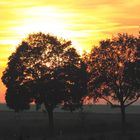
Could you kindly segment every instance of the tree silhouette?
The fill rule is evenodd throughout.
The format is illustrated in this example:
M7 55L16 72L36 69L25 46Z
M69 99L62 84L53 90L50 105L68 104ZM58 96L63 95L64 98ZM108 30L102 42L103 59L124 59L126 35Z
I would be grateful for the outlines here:
M139 85L139 80L135 81L134 77L133 77L129 75L133 75L127 72L131 70L127 66L127 71L126 68L126 64L129 63L129 64L134 62L137 61L138 57L136 56L138 47L139 38L126 34L118 34L118 36L114 37L111 39L104 40L100 42L100 46L98 47L93 48L89 57L88 70L89 68L90 74L90 79L88 85L88 89L90 93L90 95L94 97L95 101L97 101L101 98L108 102L112 107L118 107L121 109L122 119L122 124L124 127L125 121L125 108L135 102L139 99L140 91L139 93L140 87L140 86L134 86L134 82L135 82ZM134 81L130 83L130 77L131 77L131 82L132 80Z
M73 106L75 110L75 108L80 106L82 102L82 98L86 93L86 68L80 57L77 53L75 49L71 46L71 42L65 40L61 38L59 39L56 37L49 34L36 33L34 34L30 34L22 43L12 55L9 59L8 67L6 69L3 75L2 79L7 88L11 87L11 85L15 87L24 87L25 92L20 92L25 95L26 91L30 101L34 100L37 105L44 104L49 116L49 123L50 133L54 134L53 133L54 126L53 123L53 111L57 104L64 106L68 105L70 110ZM10 94L9 98L10 102L12 100L12 96L11 92L8 93ZM85 74L85 76L82 75Z
M29 107L30 102L32 102L31 97L30 99L30 94L27 94L27 87L25 91L25 86L21 85L24 83L22 81L24 78L23 72L25 69L24 65L22 65L22 62L19 56L25 55L26 53L25 51L28 47L26 43L22 42L22 43L18 49L17 47L16 53L14 53L9 57L8 61L8 65L4 72L3 73L2 80L4 84L5 84L7 88L5 97L6 101L7 104L9 108L13 109L17 112L27 109L29 109L30 105Z
M73 65L74 64L68 65L66 65L63 70L61 68L61 72L66 74L64 75L60 75L61 79L64 79L65 81L65 86L66 86L65 88L67 95L63 96L65 97L63 107L63 109L70 110L71 112L78 108L81 108L83 102L82 97L84 97L86 95L87 91L87 79L88 77L86 69L86 65L82 62L81 63L78 67Z

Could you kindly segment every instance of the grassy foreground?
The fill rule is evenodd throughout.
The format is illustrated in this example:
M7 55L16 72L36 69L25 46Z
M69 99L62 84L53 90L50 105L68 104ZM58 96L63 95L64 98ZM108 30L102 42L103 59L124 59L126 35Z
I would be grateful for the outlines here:
M67 113L69 112L63 113L54 113L55 131L55 135L52 139L48 135L48 118L47 113L37 112L23 112L18 115L17 116L14 112L2 111L0 113L0 140L140 140L140 114L127 114L127 130L125 134L122 134L121 128L120 115L121 114L89 113L77 113L79 112L71 113Z

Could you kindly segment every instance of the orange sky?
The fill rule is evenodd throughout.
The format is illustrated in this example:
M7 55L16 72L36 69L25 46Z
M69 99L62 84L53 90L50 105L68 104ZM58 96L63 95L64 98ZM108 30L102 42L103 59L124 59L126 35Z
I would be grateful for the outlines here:
M1 78L2 72L5 68L7 61L8 56L14 51L18 43L25 37L30 33L40 31L48 33L48 32L61 37L72 40L74 46L81 52L84 50L89 50L93 44L97 44L99 40L112 36L119 32L127 32L131 34L138 34L140 22L140 9L139 11L140 4L139 0L128 1L130 0L93 0L87 1L89 0L23 0L25 1L17 0L1 0L0 3L0 76ZM0 102L4 102L4 96L5 88L0 80Z

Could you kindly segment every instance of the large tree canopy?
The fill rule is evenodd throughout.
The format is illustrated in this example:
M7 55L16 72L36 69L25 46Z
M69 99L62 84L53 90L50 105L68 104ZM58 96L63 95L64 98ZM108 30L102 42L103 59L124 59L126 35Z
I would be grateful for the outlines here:
M8 66L7 67L3 74L2 81L6 85L7 89L6 96L6 102L10 107L15 109L15 105L11 105L17 103L14 99L16 98L21 101L25 98L27 100L26 103L27 104L34 100L37 105L44 104L48 112L50 121L50 129L53 129L53 110L58 103L65 106L69 106L69 109L78 107L82 102L82 98L86 93L86 79L87 81L86 73L86 69L85 65L80 57L76 51L71 45L71 41L67 41L61 38L59 39L56 37L49 34L36 33L30 35L21 43L13 54L9 58ZM18 98L12 96L19 96ZM23 95L23 98L20 96Z
M138 45L139 43L139 38L131 35L125 34L118 34L118 36L114 37L111 39L104 40L100 42L100 46L98 47L93 48L89 57L89 63L88 68L90 72L90 79L88 84L88 88L90 93L94 98L96 100L100 99L101 98L107 101L112 106L120 107L122 112L122 121L125 122L125 107L137 101L140 95L140 86L134 86L134 83L130 82L126 79L131 76L129 75L131 74L126 73L126 64L135 62L139 59L137 55L137 50L140 46ZM140 80L134 81L137 82L137 85L140 85Z

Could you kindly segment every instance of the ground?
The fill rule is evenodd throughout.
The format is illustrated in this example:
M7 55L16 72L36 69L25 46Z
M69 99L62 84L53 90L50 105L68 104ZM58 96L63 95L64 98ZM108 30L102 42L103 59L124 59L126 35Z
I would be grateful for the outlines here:
M120 114L118 113L113 114L97 113L86 113L88 112L82 113L76 112L72 113L68 112L64 113L65 112L59 112L61 113L55 112L54 115L55 131L55 135L52 139L48 135L48 120L47 113L37 112L23 112L19 114L15 114L14 112L8 111L1 111L0 114L0 140L139 140L140 138L140 114L127 114L127 130L125 134L122 134L121 127Z

